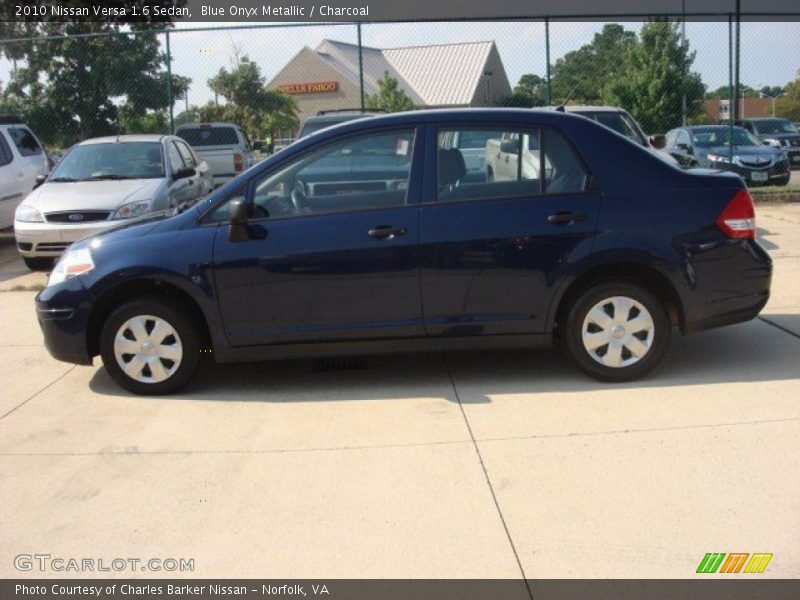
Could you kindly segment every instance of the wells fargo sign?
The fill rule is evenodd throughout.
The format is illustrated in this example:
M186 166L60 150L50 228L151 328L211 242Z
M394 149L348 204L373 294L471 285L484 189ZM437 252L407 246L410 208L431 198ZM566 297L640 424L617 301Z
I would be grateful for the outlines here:
M338 81L321 81L323 82L299 83L295 83L277 86L278 90L284 93L292 95L326 93L338 91Z

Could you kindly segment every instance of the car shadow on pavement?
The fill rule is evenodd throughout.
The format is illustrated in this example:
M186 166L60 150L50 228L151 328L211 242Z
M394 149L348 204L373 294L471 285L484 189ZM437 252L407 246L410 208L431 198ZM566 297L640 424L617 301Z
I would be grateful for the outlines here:
M772 236L777 235L772 232L762 227L757 227L757 237L758 241L767 251L771 251L776 250L780 248L777 244L766 238Z
M599 383L576 370L558 348L547 350L511 350L374 356L367 358L365 369L318 370L314 360L299 360L217 365L210 364L181 392L170 397L179 400L238 401L247 402L313 402L440 397L458 401L453 387L467 386L482 393L460 394L462 403L489 403L491 395L504 393L589 392L603 390L703 385L722 383L778 381L799 378L797 366L800 362L800 338L790 331L800 331L800 314L766 315L782 325L781 329L759 319L746 323L684 337L674 329L672 345L663 363L642 380L620 384ZM103 368L97 370L90 384L92 390L100 394L131 395L114 383Z

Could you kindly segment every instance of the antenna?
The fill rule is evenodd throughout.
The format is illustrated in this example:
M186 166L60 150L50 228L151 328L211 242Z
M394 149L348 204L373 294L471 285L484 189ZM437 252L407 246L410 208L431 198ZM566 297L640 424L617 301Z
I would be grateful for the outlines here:
M556 109L557 111L561 112L565 112L565 107L572 98L577 90L581 82L577 82L566 98Z

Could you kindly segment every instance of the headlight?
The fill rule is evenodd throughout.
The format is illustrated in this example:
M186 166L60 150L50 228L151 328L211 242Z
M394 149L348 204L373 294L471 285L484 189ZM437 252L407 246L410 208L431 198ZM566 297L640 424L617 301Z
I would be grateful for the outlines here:
M67 251L58 262L51 273L47 283L47 287L58 284L77 276L82 275L94 269L95 266L89 248L82 248L74 251Z
M713 154L708 154L707 156L710 161L714 162L718 162L731 163L732 161L730 156L717 155Z
M15 214L15 220L22 222L43 222L43 218L40 211L32 206L22 204L17 207Z
M780 141L777 139L772 138L768 138L763 140L764 144L775 147L780 147L781 145Z
M142 216L148 213L151 204L150 200L145 200L143 201L137 201L126 204L117 209L112 218L115 219L127 219Z

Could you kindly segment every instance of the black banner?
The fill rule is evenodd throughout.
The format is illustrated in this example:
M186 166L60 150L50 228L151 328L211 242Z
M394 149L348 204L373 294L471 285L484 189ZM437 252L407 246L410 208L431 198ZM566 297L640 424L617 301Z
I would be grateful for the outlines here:
M92 598L100 600L175 600L233 598L250 600L279 598L289 600L312 598L336 600L408 600L412 599L439 600L650 600L796 600L800 595L800 580L743 579L739 577L703 580L419 580L189 580L185 579L117 580L0 580L0 596L3 600L28 598L35 599Z

